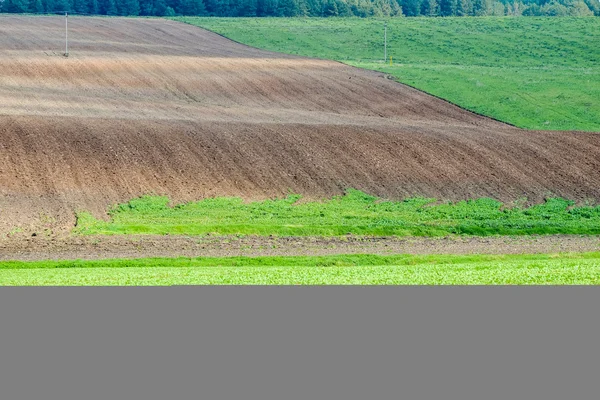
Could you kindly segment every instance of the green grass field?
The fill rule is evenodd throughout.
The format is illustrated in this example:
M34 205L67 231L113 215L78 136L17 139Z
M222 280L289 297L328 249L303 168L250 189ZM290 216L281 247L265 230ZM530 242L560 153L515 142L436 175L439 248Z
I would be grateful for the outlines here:
M388 55L393 57L393 65L383 61L383 20L350 18L195 18L184 17L175 19L209 29L239 42L268 50L336 60L352 65L386 72L396 77L399 81L450 101L465 108L524 128L535 129L600 131L600 18L593 17L573 18L534 17L520 18L503 17L457 18L393 18L388 20Z
M200 201L169 207L167 197L146 196L115 207L110 212L111 219L107 221L98 220L86 213L79 213L75 234L185 234L189 235L214 234L241 234L295 236L317 235L322 236L336 236L350 234L365 235L430 236L445 236L451 234L470 235L579 234L600 234L600 206L573 206L573 202L561 199L548 199L545 203L527 207L512 205L507 207L495 200L484 198L453 203L435 204L433 199L415 198L402 201L385 201L356 190L350 190L343 196L337 196L322 202L301 202L300 196L294 195L281 199L245 203L239 198L211 198Z
M394 256L350 255L307 257L256 257L151 259L122 260L13 262L0 262L0 285L69 285L103 285L234 285L399 285L543 285L600 284L600 253L579 253L575 254L502 255L398 255Z

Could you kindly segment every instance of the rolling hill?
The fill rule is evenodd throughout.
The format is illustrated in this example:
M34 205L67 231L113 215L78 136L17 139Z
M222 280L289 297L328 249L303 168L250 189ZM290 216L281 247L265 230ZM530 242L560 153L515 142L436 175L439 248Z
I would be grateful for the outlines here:
M251 200L298 193L312 199L338 194L351 187L379 196L393 198L424 196L452 200L486 196L509 202L524 197L536 202L550 195L577 200L600 200L600 132L525 131L475 114L387 78L383 73L358 69L335 62L274 53L251 48L190 25L160 19L70 18L70 56L63 57L64 21L61 17L10 16L0 18L0 231L49 229L56 231L74 226L76 210L87 210L101 216L108 206L148 193L165 194L178 203L213 196L240 196Z

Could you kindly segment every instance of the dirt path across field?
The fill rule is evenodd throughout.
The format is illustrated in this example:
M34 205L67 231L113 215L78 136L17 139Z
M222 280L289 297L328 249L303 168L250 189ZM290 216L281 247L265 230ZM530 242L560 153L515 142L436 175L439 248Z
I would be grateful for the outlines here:
M69 20L70 57L62 57L64 24L62 17L2 16L0 22L0 235L18 231L28 234L68 232L75 224L75 212L83 209L103 218L108 207L147 193L166 194L176 203L216 196L240 196L248 200L283 196L292 191L314 200L339 194L350 187L393 200L417 195L452 200L487 196L506 202L525 197L536 203L550 195L582 201L600 201L600 133L525 131L482 117L389 79L385 74L358 69L335 62L274 53L247 47L191 25L159 19L95 18L75 17Z
M247 236L243 237L221 236L189 237L185 236L97 236L54 238L6 239L0 240L0 260L90 259L160 257L238 256L315 255L352 254L362 253L375 254L510 254L533 253L582 252L600 251L600 236L589 236L554 235L548 236L514 237L448 237L444 238L342 237L334 238L312 237L300 237L286 238Z

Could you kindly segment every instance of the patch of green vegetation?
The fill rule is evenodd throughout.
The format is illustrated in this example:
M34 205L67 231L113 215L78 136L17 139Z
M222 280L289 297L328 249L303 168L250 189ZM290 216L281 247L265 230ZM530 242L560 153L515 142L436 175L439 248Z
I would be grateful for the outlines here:
M600 46L600 18L563 18L541 17L518 18L502 17L418 18L388 18L388 56L393 57L393 65L383 61L383 20L351 18L201 18L182 17L175 19L211 30L234 40L256 47L279 52L336 60L355 66L382 71L392 75L402 82L447 100L467 109L525 128L534 129L600 131Z
M0 285L103 285L218 285L386 285L441 285L488 284L493 285L600 284L600 253L569 253L563 254L509 255L400 255L388 256L366 255L348 255L305 257L255 257L197 258L72 261L0 262Z
M414 198L398 201L383 200L351 188L344 196L337 196L322 202L298 202L302 196L290 195L285 198L245 203L241 198L212 198L170 207L168 197L145 196L114 207L109 212L111 219L107 221L98 220L87 213L79 213L75 234L186 234L190 235L213 234L227 235L240 234L289 236L339 236L349 234L359 235L396 236L496 235L551 234L600 234L600 206L574 206L574 202L557 198L548 199L545 203L527 207L516 205L509 207L493 199L485 198L474 200L436 204L434 199Z

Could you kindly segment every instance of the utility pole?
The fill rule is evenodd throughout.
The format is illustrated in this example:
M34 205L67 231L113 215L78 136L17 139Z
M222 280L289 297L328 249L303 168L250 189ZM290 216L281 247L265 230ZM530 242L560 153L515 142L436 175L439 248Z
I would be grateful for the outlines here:
M384 24L384 63L386 62L387 58L387 20Z
M65 52L64 56L67 57L68 57L69 53L68 52L68 14L69 13L65 12Z

